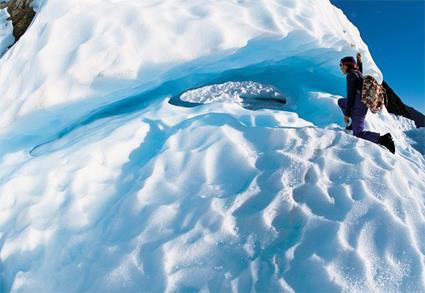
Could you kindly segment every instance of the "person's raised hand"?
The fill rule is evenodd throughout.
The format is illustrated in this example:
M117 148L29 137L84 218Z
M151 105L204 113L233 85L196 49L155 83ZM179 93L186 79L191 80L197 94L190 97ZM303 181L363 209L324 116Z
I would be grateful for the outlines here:
M358 52L356 56L358 63L360 61L361 63L362 57L362 56L360 52L359 53Z

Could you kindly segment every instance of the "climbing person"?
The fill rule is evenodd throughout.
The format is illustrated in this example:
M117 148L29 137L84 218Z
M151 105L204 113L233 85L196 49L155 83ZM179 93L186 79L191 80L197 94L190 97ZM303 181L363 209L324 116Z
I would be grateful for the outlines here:
M348 125L351 117L351 125L346 128L348 129L352 128L354 136L376 143L383 146L388 149L391 153L395 154L395 147L394 142L390 133L387 133L382 136L378 133L364 130L365 119L368 109L366 105L361 102L361 95L363 84L363 76L356 64L356 60L350 56L340 59L340 67L343 74L346 75L347 85L347 98L342 98L338 100L338 105L341 109L344 115L344 122ZM359 62L360 68L362 70L361 55L357 53L357 59Z
M363 66L361 58L361 54L359 51L356 55L356 62L357 60L356 65L357 67L361 74L362 72L363 74ZM346 129L349 130L353 130L352 126L352 122L351 124L347 125Z
M358 52L356 56L356 62L357 60L356 65L357 69L361 72L359 73L363 73L363 66L361 58L361 53ZM348 125L348 122L346 128L348 130L353 130L352 125L352 123Z

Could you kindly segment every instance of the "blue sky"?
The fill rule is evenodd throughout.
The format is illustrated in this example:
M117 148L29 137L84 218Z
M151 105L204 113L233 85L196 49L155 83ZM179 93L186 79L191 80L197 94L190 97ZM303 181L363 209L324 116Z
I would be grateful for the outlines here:
M425 113L425 22L424 18L425 10L425 0L388 1L384 0L330 0L333 4L343 10L345 14L360 31L362 38L368 46L375 61L383 73L386 81L401 98L404 103Z

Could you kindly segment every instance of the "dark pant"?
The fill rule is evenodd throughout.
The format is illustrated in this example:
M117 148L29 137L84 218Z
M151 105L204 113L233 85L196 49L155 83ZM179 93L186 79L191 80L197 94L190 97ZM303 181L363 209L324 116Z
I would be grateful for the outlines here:
M352 118L353 135L360 138L371 141L372 142L377 143L381 134L373 132L368 131L364 131L365 117L368 109L365 105L361 103L359 96L356 96L355 102L352 111L351 120ZM342 98L338 100L338 105L342 110L344 114L347 104L347 99Z

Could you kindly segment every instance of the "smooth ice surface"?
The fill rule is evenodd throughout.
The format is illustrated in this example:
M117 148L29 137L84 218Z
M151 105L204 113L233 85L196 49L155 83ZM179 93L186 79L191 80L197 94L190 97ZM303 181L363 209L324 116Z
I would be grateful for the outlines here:
M341 113L336 100L345 94L345 79L338 70L339 58L363 52L366 72L383 79L357 29L326 0L253 1L113 0L38 0L37 15L26 34L0 60L0 292L154 292L211 291L268 292L419 292L425 290L425 161L421 133L410 120L393 116L386 111L367 117L367 128L382 133L391 132L396 140L396 156L374 144L354 137L343 129ZM225 85L247 85L269 85L286 98L287 103L276 108L260 103L254 112L240 103L224 103ZM168 103L171 99L193 93L198 88L196 98L200 105L190 108Z

